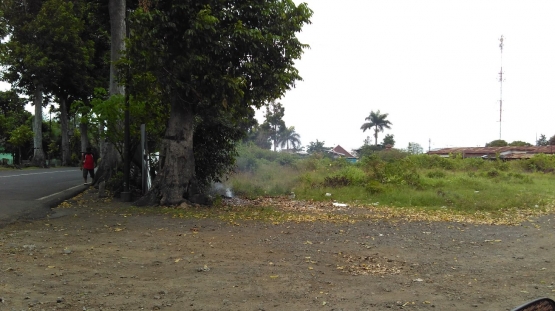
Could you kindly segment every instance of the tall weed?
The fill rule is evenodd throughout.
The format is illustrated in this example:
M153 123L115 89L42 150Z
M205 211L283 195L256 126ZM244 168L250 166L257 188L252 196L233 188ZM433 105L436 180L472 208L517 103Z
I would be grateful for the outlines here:
M544 155L538 155L530 159L514 161L486 160L479 158L464 158L456 155L447 159L437 156L378 152L363 158L356 164L319 155L302 158L292 155L286 155L266 150L258 150L250 145L242 148L237 163L238 170L230 179L234 192L240 195L252 197L264 195L287 195L294 190L298 199L315 200L339 200L343 201L403 207L413 207L439 209L452 209L465 212L482 211L493 212L512 207L545 207L555 201L555 173L555 157ZM333 194L330 198L326 193Z

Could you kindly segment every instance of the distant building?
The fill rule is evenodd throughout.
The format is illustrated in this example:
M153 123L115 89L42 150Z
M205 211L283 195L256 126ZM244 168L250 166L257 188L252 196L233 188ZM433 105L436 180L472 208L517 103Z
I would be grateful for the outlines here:
M328 153L332 154L334 158L345 158L348 160L347 161L355 163L358 159L356 156L349 152L339 145L337 145L337 146L328 151Z
M500 159L506 160L525 159L530 158L537 154L554 154L555 150L554 146L516 146L494 147L466 147L442 148L429 151L427 154L432 155L437 155L441 157L448 157L452 155L460 154L464 158L472 158L495 159L499 156Z

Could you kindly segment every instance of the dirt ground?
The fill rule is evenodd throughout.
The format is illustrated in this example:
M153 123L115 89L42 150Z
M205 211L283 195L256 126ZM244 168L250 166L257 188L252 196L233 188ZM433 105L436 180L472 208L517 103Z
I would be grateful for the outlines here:
M550 215L514 226L435 221L408 221L401 218L368 218L354 222L334 222L316 221L275 223L249 220L232 223L215 219L181 219L158 214L140 215L123 211L126 203L97 200L95 190L91 189L81 197L56 209L49 219L10 225L0 230L0 310L450 310L507 310L537 297L555 297L555 230L555 218ZM355 214L369 211L358 207L335 209L330 205L328 213Z

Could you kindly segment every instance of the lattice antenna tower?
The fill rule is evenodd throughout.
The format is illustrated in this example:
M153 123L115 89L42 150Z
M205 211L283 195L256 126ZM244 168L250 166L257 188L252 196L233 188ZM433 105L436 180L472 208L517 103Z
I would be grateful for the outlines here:
M503 139L502 138L502 106L503 102L502 91L503 80L502 56L504 44L504 38L502 34L499 39L500 43L499 45L501 53L501 68L499 73L500 91L500 97L499 104L500 102L499 127L500 125L499 134L499 140Z

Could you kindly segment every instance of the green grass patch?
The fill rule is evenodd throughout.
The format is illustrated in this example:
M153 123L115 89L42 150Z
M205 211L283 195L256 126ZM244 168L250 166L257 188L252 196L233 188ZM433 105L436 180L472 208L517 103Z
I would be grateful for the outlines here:
M251 198L262 196L283 196L295 191L296 199L317 201L336 200L343 203L376 204L398 208L413 208L425 210L447 210L456 213L502 213L507 210L534 209L542 210L551 207L555 201L555 157L544 155L538 155L532 158L509 162L476 158L463 159L460 155L444 158L436 156L378 152L353 164L341 159L336 160L321 156L312 156L303 158L292 155L285 156L268 150L261 151L251 145L240 149L237 173L231 176L229 182L236 195ZM325 195L330 192L331 197Z

